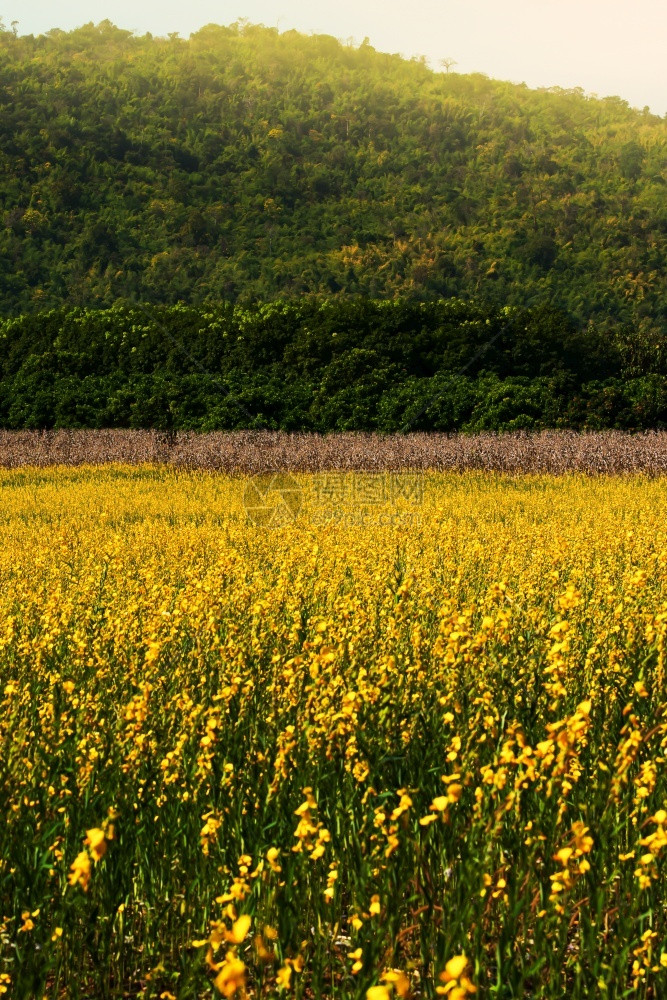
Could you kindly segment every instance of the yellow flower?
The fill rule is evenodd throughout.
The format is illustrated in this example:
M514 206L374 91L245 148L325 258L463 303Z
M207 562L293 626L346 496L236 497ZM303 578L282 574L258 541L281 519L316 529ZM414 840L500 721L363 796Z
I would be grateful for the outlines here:
M154 641L148 642L148 644L145 656L145 662L148 667L155 662L159 656L161 647L161 643Z
M354 960L354 962L351 969L352 973L356 975L363 968L362 955L363 953L361 948L358 948L350 953L349 957Z
M279 987L283 989L288 989L289 987L292 975L292 967L286 964L279 968L276 974L276 980Z
M387 970L382 977L383 981L392 984L397 995L402 998L407 996L410 991L410 981L404 972L400 970Z
M450 1000L464 1000L469 995L476 993L476 988L470 980L464 975L469 963L464 953L451 959L446 964L445 968L440 974L439 979L446 985L436 987L436 992L441 995L447 995Z
M570 847L566 847L559 850L554 856L554 860L557 860L561 865L566 866L570 858L574 852L574 849Z
M580 820L572 824L573 843L577 851L581 853L587 853L591 851L594 843L593 838L588 835L588 827L584 825Z
M453 803L458 802L461 796L463 788L462 784L453 783L448 786L448 790L447 795L449 801Z
M233 924L231 931L226 931L225 936L226 940L232 943L237 944L242 943L247 935L251 925L251 917L245 913L237 919Z
M458 979L466 969L468 964L468 960L464 953L451 959L446 963L445 968L440 977L444 982Z
M107 847L106 836L104 830L98 828L88 829L84 844L88 847L93 858L96 862L100 861L107 851Z
M230 951L227 955L223 965L214 980L214 984L221 994L227 998L232 997L239 989L244 987L246 972L246 965Z
M377 985L369 988L366 992L366 1000L391 1000L389 990L384 985Z
M71 870L68 879L70 886L74 886L80 883L84 892L87 892L91 874L91 862L88 852L84 850L80 852L71 866Z
M278 861L280 857L280 853L279 849L275 847L270 847L266 854L266 858L271 868L275 872L280 873L282 869Z

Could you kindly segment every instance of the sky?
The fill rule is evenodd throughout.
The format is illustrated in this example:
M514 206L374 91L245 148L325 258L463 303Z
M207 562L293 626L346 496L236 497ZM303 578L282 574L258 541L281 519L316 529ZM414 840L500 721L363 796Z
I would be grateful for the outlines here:
M667 0L408 0L206 0L61 0L0 0L0 14L7 27L16 19L20 34L42 33L54 27L68 30L88 22L109 19L122 28L162 35L177 31L184 37L208 23L228 24L240 18L280 28L327 34L359 43L366 37L377 50L412 56L425 55L435 69L444 57L456 60L455 72L483 72L490 77L541 86L579 87L598 96L620 96L638 109L648 105L656 114L667 115Z

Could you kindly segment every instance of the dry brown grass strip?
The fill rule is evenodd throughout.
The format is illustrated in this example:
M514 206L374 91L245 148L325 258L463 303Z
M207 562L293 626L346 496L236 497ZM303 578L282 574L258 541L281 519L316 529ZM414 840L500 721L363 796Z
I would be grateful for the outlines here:
M579 433L571 431L546 431L535 434L528 433L459 435L417 433L385 436L367 433L341 433L325 435L263 431L216 432L201 434L186 431L172 436L149 430L61 430L53 431L0 431L0 467L12 467L122 463L130 464L153 463L237 473L257 473L281 470L313 472L321 470L375 471L408 469L459 470L474 469L507 472L615 474L638 472L657 475L667 472L667 431L631 434L615 431Z

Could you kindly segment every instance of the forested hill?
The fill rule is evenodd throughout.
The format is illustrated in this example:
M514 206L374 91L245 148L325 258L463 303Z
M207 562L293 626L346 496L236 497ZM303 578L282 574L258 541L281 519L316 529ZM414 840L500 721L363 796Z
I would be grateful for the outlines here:
M8 315L61 305L105 306L127 299L158 303L230 300L245 303L304 293L433 299L455 295L491 305L553 303L581 325L593 320L598 328L626 325L651 339L664 330L667 307L663 281L667 267L667 119L632 109L620 98L592 99L579 91L535 90L474 75L432 72L422 61L378 53L371 46L349 47L327 36L308 36L248 25L208 26L188 39L136 37L106 22L67 33L55 30L40 38L0 32L0 309Z

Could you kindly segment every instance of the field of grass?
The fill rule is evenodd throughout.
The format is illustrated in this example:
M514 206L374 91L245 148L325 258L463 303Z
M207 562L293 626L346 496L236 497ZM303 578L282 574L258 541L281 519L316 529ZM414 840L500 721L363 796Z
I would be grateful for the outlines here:
M279 997L390 1000L397 998L659 998L667 995L667 813L665 651L667 628L667 482L664 478L513 475L477 471L380 474L304 473L260 480L155 465L0 470L0 783L5 821L0 825L0 992L17 999Z
M346 431L323 435L305 432L256 431L206 432L164 432L153 430L100 429L0 431L0 468L45 467L56 465L78 466L88 464L159 464L182 468L256 474L282 470L291 472L420 470L425 471L464 471L473 470L557 474L580 472L592 475L636 473L667 475L667 430L630 433L619 431L576 432L567 430L466 434L426 433L384 434Z

